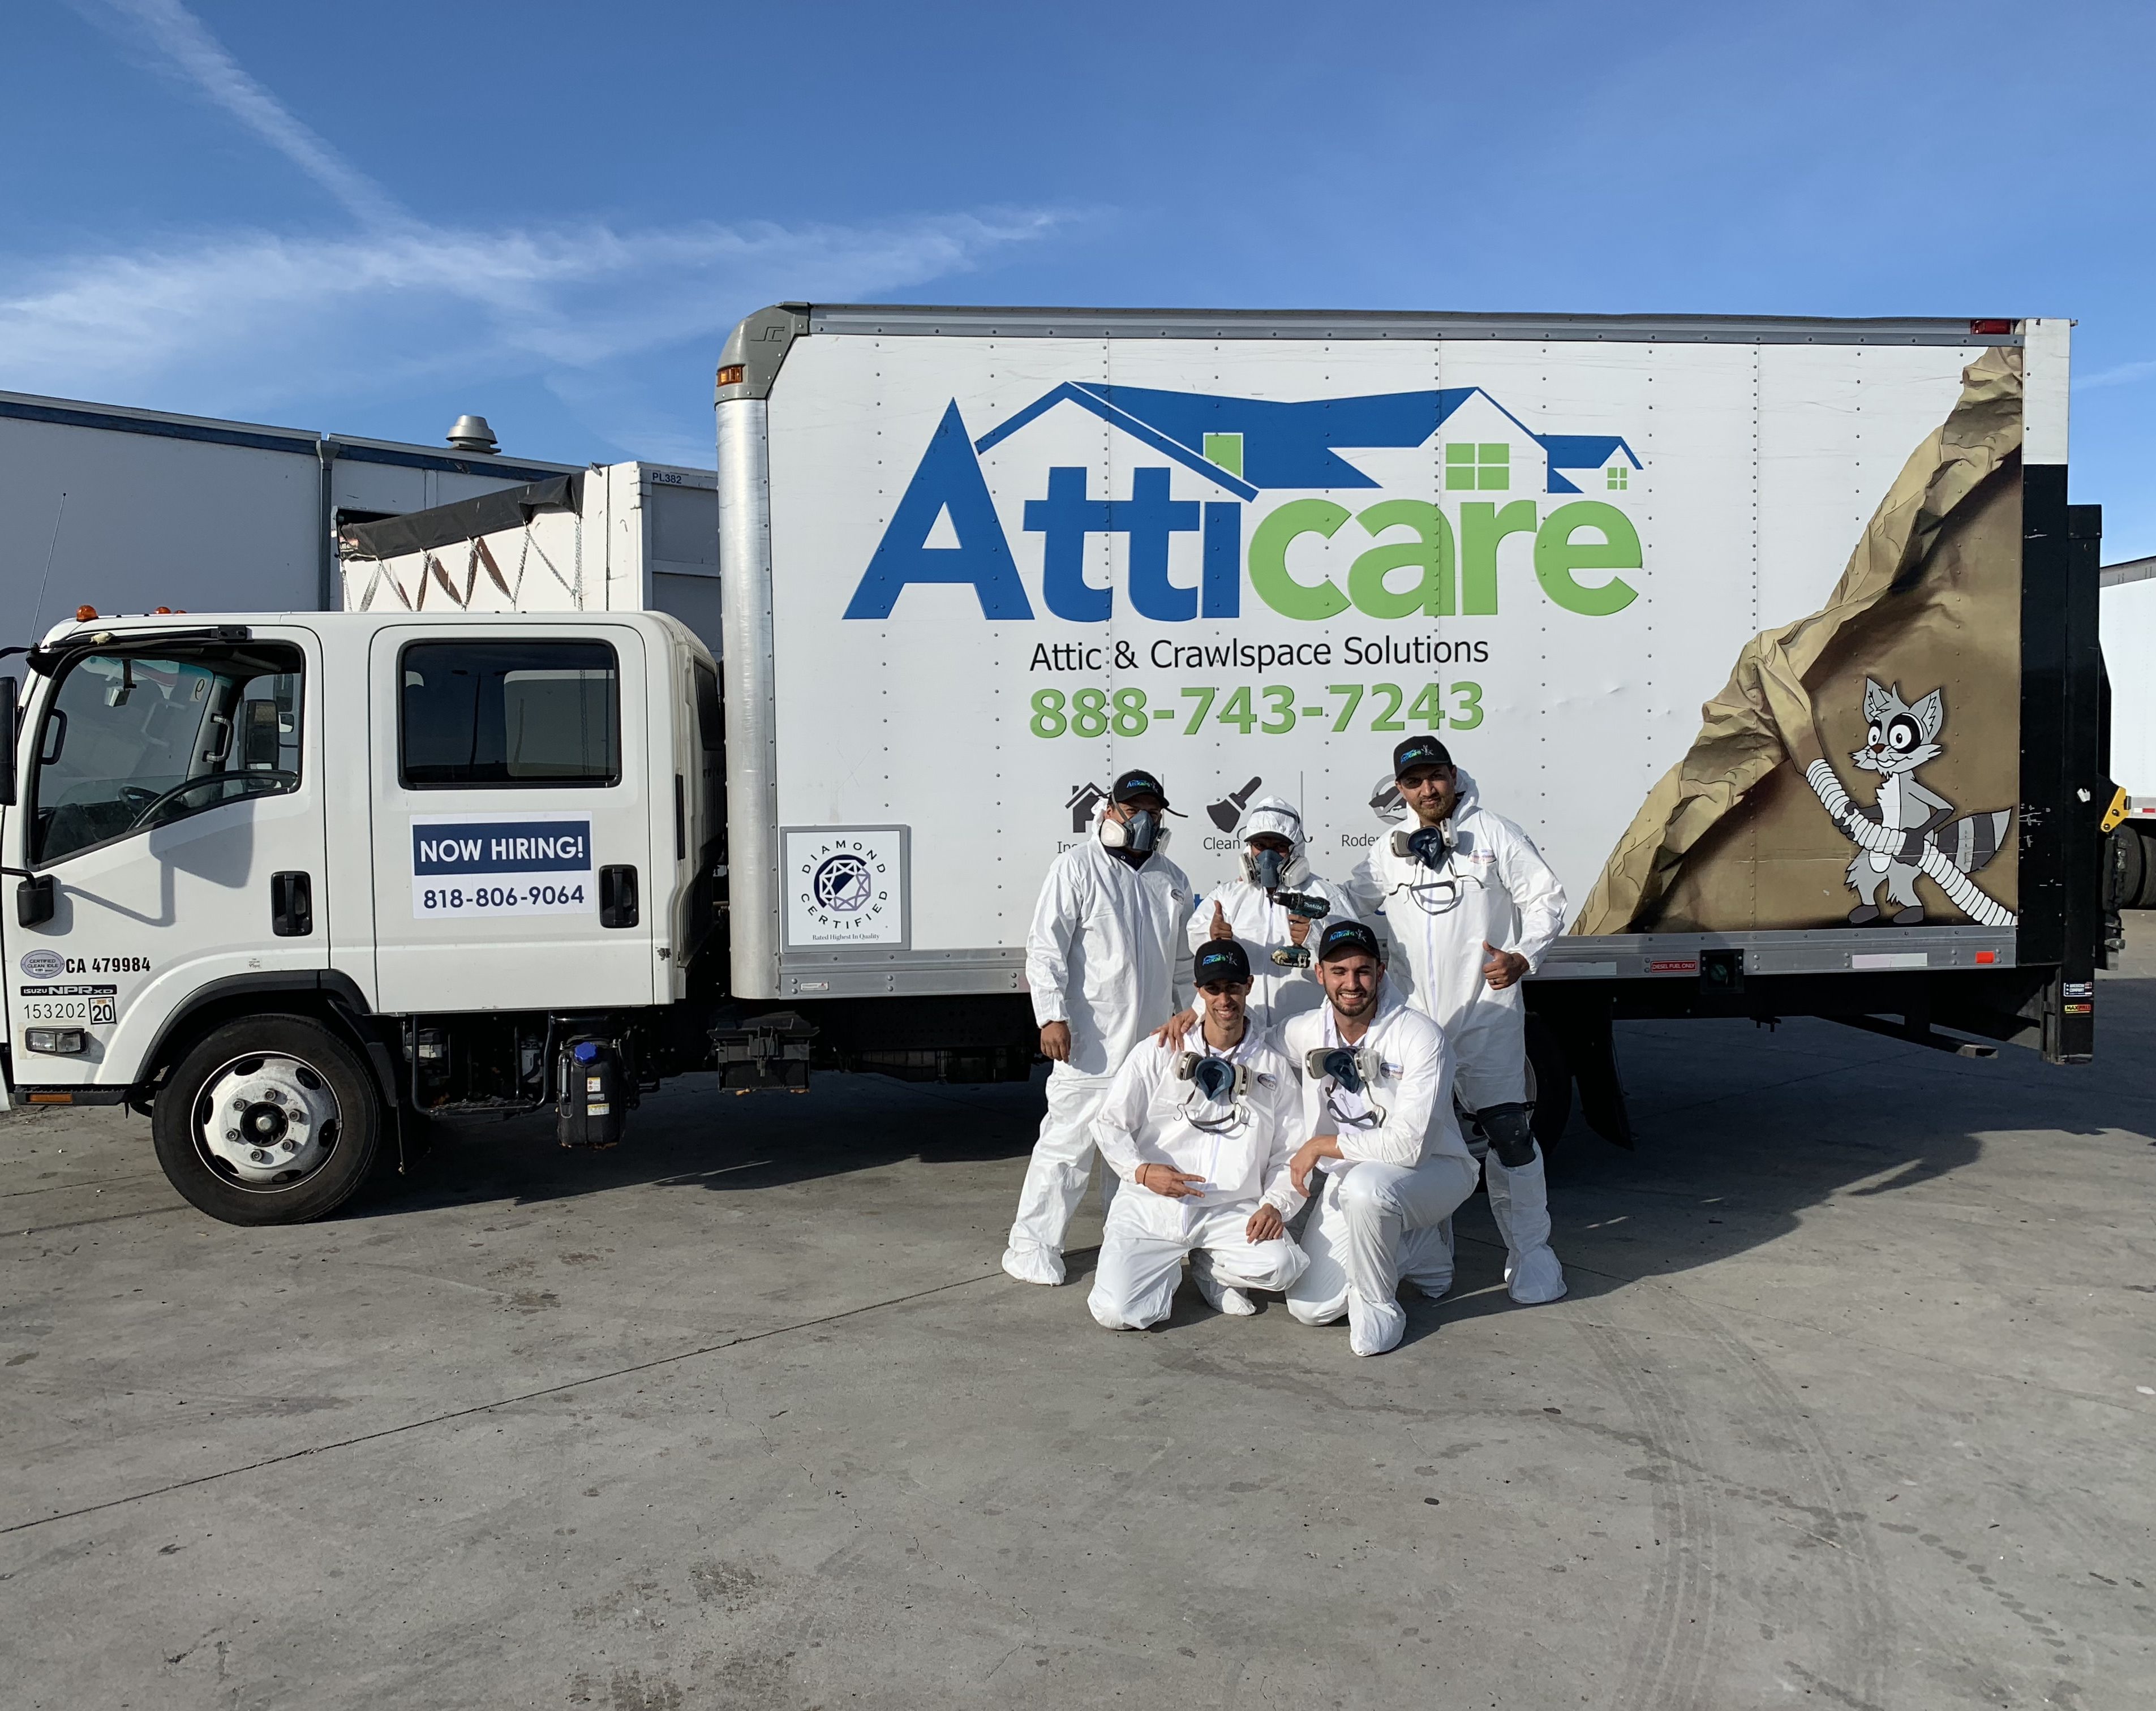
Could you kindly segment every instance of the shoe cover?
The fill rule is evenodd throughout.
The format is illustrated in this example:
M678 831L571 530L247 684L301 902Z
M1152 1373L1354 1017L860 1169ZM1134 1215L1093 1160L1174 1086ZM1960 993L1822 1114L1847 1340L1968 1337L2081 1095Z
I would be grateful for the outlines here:
M1521 1304L1543 1304L1562 1298L1568 1292L1561 1267L1550 1245L1551 1222L1548 1209L1545 1165L1538 1148L1531 1165L1507 1169L1492 1155L1485 1160L1484 1173L1491 1211L1507 1249L1505 1278L1510 1299Z
M1548 1304L1563 1298L1568 1290L1559 1262L1550 1246L1544 1244L1515 1259L1509 1258L1504 1273L1509 1295L1516 1304L1530 1305Z
M1191 1261L1191 1277L1203 1297L1214 1310L1229 1316L1254 1316L1257 1311L1256 1305L1243 1289L1221 1283L1215 1275L1209 1255L1202 1252Z
M1404 1335L1407 1323L1405 1312L1398 1302L1371 1303L1351 1291L1348 1308L1351 1352L1358 1356L1375 1356L1389 1351L1398 1345Z
M1066 1279L1061 1254L1050 1249L1036 1247L1022 1248L1015 1246L1007 1248L1001 1260L1002 1268L1009 1275L1018 1281L1050 1286L1061 1285Z

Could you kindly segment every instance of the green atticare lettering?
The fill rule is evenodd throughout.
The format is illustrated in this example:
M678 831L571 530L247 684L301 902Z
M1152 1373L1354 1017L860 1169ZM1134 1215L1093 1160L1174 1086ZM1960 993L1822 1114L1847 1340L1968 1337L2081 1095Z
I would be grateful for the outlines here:
M1435 504L1404 499L1383 501L1360 512L1356 520L1373 536L1401 525L1415 530L1414 540L1381 543L1356 557L1348 572L1348 595L1356 608L1371 617L1387 620L1420 614L1436 617L1455 615L1454 538L1450 522ZM1388 583L1392 571L1414 568L1420 573L1413 585L1404 589Z
M1589 617L1608 616L1625 607L1637 597L1636 589L1614 575L1599 586L1584 586L1573 574L1579 570L1615 571L1641 569L1642 556L1638 534L1626 516L1614 507L1601 501L1581 500L1558 506L1539 526L1534 546L1535 572L1544 592L1555 604ZM1583 529L1599 531L1600 540L1575 540L1574 535Z
M1284 616L1298 621L1317 622L1334 616L1348 607L1349 598L1328 578L1307 586L1295 580L1286 565L1290 542L1306 533L1330 538L1352 515L1344 507L1321 499L1304 499L1284 504L1268 514L1255 529L1247 554L1251 589L1269 606Z
M1522 499L1500 505L1489 502L1464 502L1460 506L1460 543L1461 609L1463 615L1494 615L1498 610L1496 564L1499 543L1507 535L1517 533L1534 534L1537 525L1536 507L1532 500Z

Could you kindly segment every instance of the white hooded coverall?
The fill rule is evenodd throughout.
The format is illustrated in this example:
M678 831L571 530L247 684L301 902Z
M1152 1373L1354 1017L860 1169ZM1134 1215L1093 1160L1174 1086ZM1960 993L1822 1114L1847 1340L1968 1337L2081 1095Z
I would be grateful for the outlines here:
M1450 817L1455 844L1444 874L1392 852L1389 838L1373 846L1350 881L1361 902L1383 915L1407 966L1389 970L1414 1007L1440 1025L1451 1051L1460 1100L1471 1112L1527 1099L1524 1007L1521 984L1492 991L1482 973L1487 945L1522 955L1533 971L1563 926L1567 902L1558 879L1521 827L1482 807L1472 776L1459 769L1457 803ZM1506 1281L1515 1300L1532 1304L1556 1299L1566 1292L1561 1268L1551 1248L1544 1162L1538 1148L1529 1165L1508 1169L1491 1153L1483 1161L1492 1213L1507 1247Z
M1058 1284L1065 1279L1061 1251L1067 1227L1082 1199L1094 1151L1092 1121L1116 1073L1136 1042L1177 1013L1191 990L1191 960L1183 926L1192 906L1192 886L1181 869L1157 849L1135 868L1101 843L1096 835L1058 856L1046 876L1028 935L1026 970L1037 1024L1065 1022L1070 1032L1070 1058L1052 1066L1047 1085L1047 1109L1027 1171L1003 1267L1022 1280Z
M1290 916L1265 889L1245 878L1229 882L1200 899L1189 920L1188 938L1194 955L1210 937L1216 903L1249 958L1254 978L1247 1007L1252 1021L1265 1030L1276 1029L1291 1016L1319 1007L1324 998L1312 967L1286 968L1270 961L1273 950L1291 947ZM1312 921L1303 944L1312 953L1324 930L1338 920L1361 919L1347 886L1316 877L1308 867L1303 824L1298 811L1280 797L1266 797L1246 808L1237 833L1245 841L1267 832L1288 838L1293 848L1279 890L1324 897L1332 910L1322 921Z
M1110 1206L1089 1308L1098 1323L1111 1329L1146 1328L1167 1319L1186 1253L1202 1291L1217 1308L1240 1315L1254 1311L1243 1289L1286 1289L1301 1275L1308 1262L1290 1236L1254 1243L1247 1237L1247 1222L1263 1203L1291 1218L1304 1202L1290 1181L1287 1162L1305 1135L1300 1090L1285 1060L1255 1026L1248 1022L1240 1043L1227 1050L1211 1048L1196 1032L1179 1048L1143 1041L1130 1053L1102 1103L1093 1129L1102 1158L1125 1185ZM1244 1066L1250 1077L1244 1100L1207 1100L1175 1071L1187 1048ZM1171 1198L1136 1184L1136 1172L1144 1164L1162 1164L1199 1176L1208 1186L1195 1197Z
M1401 1001L1388 982L1381 986L1377 1012L1360 1042L1380 1062L1375 1078L1362 1096L1343 1095L1329 1078L1311 1078L1303 1069L1311 1048L1340 1042L1330 1006L1296 1016L1280 1032L1281 1048L1301 1083L1305 1135L1337 1134L1342 1160L1324 1175L1301 1238L1308 1267L1288 1291L1288 1309L1302 1324L1322 1324L1348 1315L1351 1350L1358 1355L1380 1355L1398 1345L1407 1322L1396 1295L1404 1278L1435 1296L1450 1284L1451 1259L1445 1225L1476 1186L1475 1163L1459 1133L1451 1107L1452 1063L1445 1039L1435 1023Z

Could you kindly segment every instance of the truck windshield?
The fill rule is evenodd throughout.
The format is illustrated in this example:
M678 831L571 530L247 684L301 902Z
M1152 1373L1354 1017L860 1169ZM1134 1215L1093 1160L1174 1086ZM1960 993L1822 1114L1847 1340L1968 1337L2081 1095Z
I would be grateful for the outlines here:
M32 860L43 863L254 796L290 791L300 786L301 657L290 647L259 645L246 648L216 648L171 654L92 653L69 663L46 711L41 733L33 797Z

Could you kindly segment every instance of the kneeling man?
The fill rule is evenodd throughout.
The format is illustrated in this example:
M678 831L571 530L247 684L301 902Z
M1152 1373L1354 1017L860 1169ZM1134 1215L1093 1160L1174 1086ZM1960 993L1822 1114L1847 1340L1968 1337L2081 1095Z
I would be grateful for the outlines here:
M1304 1198L1289 1182L1288 1161L1302 1135L1302 1105L1289 1066L1245 1014L1252 974L1242 945L1227 939L1204 945L1193 969L1203 1020L1191 1051L1142 1039L1121 1066L1095 1124L1094 1139L1104 1160L1133 1191L1117 1193L1108 1212L1089 1309L1109 1329L1144 1329L1167 1319L1186 1254L1199 1290L1217 1310L1237 1316L1256 1312L1247 1289L1286 1289L1301 1275L1307 1261L1285 1229Z
M1452 1114L1452 1059L1438 1024L1404 1002L1384 981L1376 935L1358 920L1328 926L1317 951L1317 969L1327 1001L1320 1009L1293 1017L1279 1032L1285 1054L1301 1082L1303 1143L1290 1161L1291 1186L1315 1198L1301 1240L1309 1263L1287 1294L1289 1311L1304 1324L1327 1324L1347 1314L1353 1354L1378 1355L1398 1345L1407 1324L1396 1295L1402 1279L1430 1283L1433 1293L1449 1285L1452 1263L1443 1224L1473 1191L1478 1172Z

